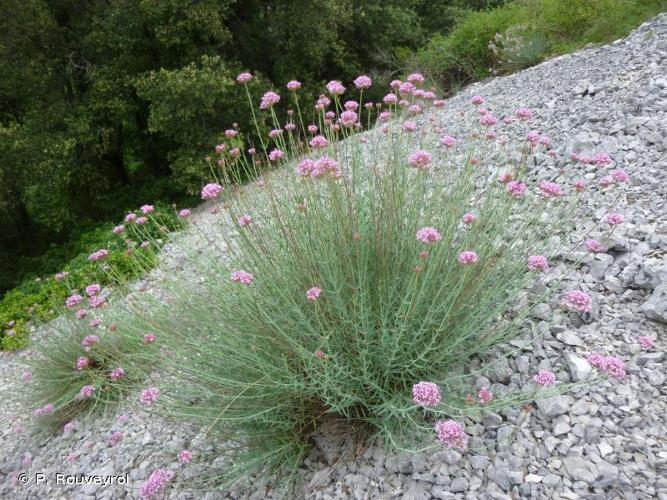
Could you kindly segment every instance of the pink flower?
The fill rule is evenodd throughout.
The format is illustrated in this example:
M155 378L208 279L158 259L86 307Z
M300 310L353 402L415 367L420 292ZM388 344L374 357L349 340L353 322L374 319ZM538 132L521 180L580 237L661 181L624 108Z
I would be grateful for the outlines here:
M285 124L284 128L286 129L284 130L292 131L296 129L296 125L295 124L290 122L290 123Z
M566 293L565 297L563 298L562 303L565 307L571 310L579 312L585 312L591 310L591 297L583 291L574 290Z
M435 228L431 227L423 227L417 231L416 236L417 240L423 243L433 243L441 240L443 238L440 234Z
M68 434L74 429L75 423L72 421L70 421L63 426L63 432L64 434Z
M112 230L113 233L116 234L120 234L124 232L125 230L125 226L123 225L116 225Z
M107 249L101 249L94 252L89 256L89 260L92 261L96 261L101 260L107 257L109 253Z
M644 335L645 336L640 336L638 337L638 341L640 345L643 349L648 350L652 348L654 344L654 342L651 337Z
M407 81L415 85L420 85L424 83L425 79L422 74L418 73L414 73L409 75L408 74Z
M88 348L99 341L99 337L95 335L86 335L82 341L82 345L86 348Z
M50 403L48 403L42 407L42 413L49 413L53 411L54 409L54 405Z
M331 102L329 98L326 96L322 94L323 95L320 95L315 106L317 110L322 111L327 107L329 106Z
M254 275L241 270L235 271L231 273L230 279L233 281L248 285L251 284L254 278Z
M311 287L313 288L308 289L306 293L307 298L308 300L312 300L314 301L318 299L322 291L320 288L316 287Z
M398 100L397 96L393 93L387 93L383 98L383 102L388 105L395 104Z
M409 166L413 168L427 170L432 160L432 156L429 152L422 150L418 150L410 155L408 159Z
M223 153L226 149L226 144L219 144L215 146L215 149L216 153Z
M311 124L309 125L308 125L307 129L309 133L314 134L317 132L318 128L316 125L312 124Z
M246 83L252 79L252 75L251 74L247 72L242 72L244 73L240 73L237 77L237 82L242 83Z
M470 265L474 264L478 261L478 257L476 253L473 251L464 251L459 254L458 259L459 263L463 265Z
M615 226L620 224L623 223L624 219L623 215L619 213L610 213L606 215L605 221L611 226Z
M613 356L604 357L604 361L601 368L611 376L619 380L624 378L626 374L623 360Z
M276 161L284 157L284 152L277 148L275 148L269 153L269 157L270 161Z
M395 90L399 88L402 83L400 80L396 79L390 82L390 88L394 89Z
M179 211L178 214L181 218L186 218L190 216L191 212L189 209L183 209Z
M587 356L587 361L593 366L600 368L604 365L604 360L605 358L601 355L596 353L592 353Z
M493 394L486 387L482 387L478 393L478 397L481 403L485 404L492 400L493 396Z
M128 213L125 217L124 221L127 223L130 223L136 220L137 217L135 213Z
M25 427L21 425L19 425L14 428L14 433L17 434L21 434L25 432Z
M485 100L482 96L476 95L472 97L471 102L473 105L478 106L484 104Z
M88 366L89 366L90 362L89 358L82 356L77 359L76 366L77 371L81 371Z
M252 218L250 215L246 214L245 214L238 219L238 224L241 226L247 226L252 222Z
M74 308L75 306L79 304L83 301L83 297L81 295L75 294L70 295L65 301L66 307L70 309Z
M145 344L153 343L156 339L156 337L155 333L150 332L146 334L145 334L143 338Z
M310 177L315 167L315 161L308 159L304 159L299 163L297 167L297 171L300 176L306 177Z
M342 172L338 163L338 162L333 159L326 156L324 156L315 161L310 175L314 178L322 177L323 176L329 174L336 178L341 176Z
M352 111L343 111L340 116L340 123L344 126L348 127L352 127L356 124L358 120L358 116L356 112Z
M604 153L597 153L592 159L593 162L598 166L604 166L610 164L612 161L611 157L608 154Z
M89 298L89 306L94 309L98 308L104 305L105 303L105 298L101 296L93 296Z
M318 349L315 353L316 358L321 359L325 359L326 357L326 353L323 351Z
M456 448L462 451L467 447L469 437L465 432L462 425L452 420L445 421L437 421L435 425L435 430L438 440L444 445L450 448Z
M552 385L556 382L556 377L554 373L550 371L545 370L541 370L536 374L534 375L533 379L535 383L544 386L542 387L547 387Z
M518 198L522 196L526 189L526 185L520 181L510 181L506 186L506 190L509 195L513 197Z
M407 131L408 132L413 132L417 129L417 125L413 122L408 120L403 123L403 130Z
M152 405L156 401L159 394L159 390L155 387L152 387L142 390L140 397L140 402L146 405Z
M317 135L312 138L309 144L312 148L319 149L324 148L328 146L328 141L325 137L321 135Z
M136 224L140 225L144 225L149 220L145 217L138 217L136 220Z
M456 140L455 138L448 135L444 135L440 140L441 144L449 148L454 147L456 144Z
M89 327L90 326L94 328L98 327L101 323L102 321L98 318L94 318L96 319L92 319L89 323Z
M276 104L280 101L280 97L276 92L270 91L264 94L261 100L260 105L260 109L264 110L270 108Z
M95 387L91 385L84 385L80 390L79 394L79 398L87 398L92 396L95 391Z
M544 181L539 182L539 189L543 197L546 198L558 197L563 195L563 191L559 184L554 182Z
M154 211L154 207L155 206L146 204L146 205L141 206L140 209L142 212L142 213L146 214L150 213Z
M626 171L622 169L620 169L612 171L611 175L616 181L621 182L625 182L629 179L629 175Z
M269 137L274 139L282 135L283 131L280 129L274 129L269 132Z
M446 100L443 99L433 100L433 105L436 107L442 107L446 104Z
M467 213L462 216L462 223L466 225L472 224L475 220L476 218L474 214L470 213Z
M407 95L412 93L415 89L415 85L409 82L405 82L400 85L398 90L402 97L403 96L407 96Z
M119 416L118 417L117 419L119 423L124 424L128 422L129 420L129 416L124 414L123 414Z
M185 450L180 451L178 455L179 459L182 463L190 463L192 459L192 452L184 449Z
M593 253L600 252L602 249L602 243L595 239L589 239L585 241L585 246L588 251Z
M575 189L575 191L580 192L584 191L586 185L585 181L580 179L580 180L575 181L573 185Z
M532 114L530 109L526 108L518 108L515 113L516 117L522 120L526 120L531 118Z
M156 469L141 486L139 491L141 499L156 499L162 497L167 485L173 478L175 474L173 471L166 469Z
M528 256L528 268L533 271L544 271L548 269L548 262L546 257L540 255Z
M32 380L33 376L32 372L28 371L24 371L22 375L22 380L27 382L28 381Z
M335 95L341 95L345 92L345 88L341 83L341 82L335 80L331 80L333 81L328 82L326 86L327 89L330 94Z
M422 381L412 386L412 393L413 401L418 405L425 407L433 407L440 403L441 399L441 393L439 388L435 383L424 381Z
M229 129L225 131L225 133L226 137L231 138L235 138L238 134L239 133L235 130L233 129Z
M219 196L219 195L223 190L222 186L216 183L209 183L202 188L201 193L201 198L205 200L210 200L215 198Z
M607 187L614 183L614 179L610 176L606 176L602 178L601 178L599 182L599 185L602 187Z
M288 90L293 91L299 90L301 88L301 84L299 81L295 80L292 80L288 82L286 86Z
M117 444L122 440L123 436L121 432L117 431L115 431L109 436L108 441L111 446L115 446Z
M498 121L496 117L493 114L489 113L484 113L480 119L480 123L485 126L491 126L496 125Z
M364 89L368 88L372 85L372 81L369 77L365 75L360 75L362 76L357 77L353 82L355 86L359 89Z
M99 284L95 283L88 286L87 286L85 290L87 295L90 297L97 295L101 291L101 287Z
M118 380L124 376L126 372L125 371L122 367L118 367L113 369L109 372L109 378L114 381Z

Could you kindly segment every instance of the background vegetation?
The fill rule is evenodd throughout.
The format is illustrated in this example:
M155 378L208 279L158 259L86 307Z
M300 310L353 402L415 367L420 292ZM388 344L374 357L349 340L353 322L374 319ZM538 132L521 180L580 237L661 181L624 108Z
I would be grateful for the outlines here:
M623 35L642 21L667 7L667 0L319 0L304 2L292 0L0 0L0 235L0 317L27 316L26 304L44 304L42 284L34 278L63 269L68 262L103 245L111 220L118 220L128 209L154 202L189 204L208 173L203 158L233 121L246 131L251 118L233 78L241 70L251 70L256 77L250 90L258 95L269 87L280 89L292 77L303 81L305 97L315 96L322 83L333 78L349 81L363 72L373 77L376 90L367 94L369 101L380 97L389 80L418 67L448 90L495 73L512 71L590 42L603 42ZM23 282L12 294L5 292Z

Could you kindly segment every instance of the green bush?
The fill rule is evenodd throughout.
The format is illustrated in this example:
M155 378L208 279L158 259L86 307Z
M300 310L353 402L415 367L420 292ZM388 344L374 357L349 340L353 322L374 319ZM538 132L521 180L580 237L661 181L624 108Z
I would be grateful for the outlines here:
M550 56L573 51L591 42L596 43L606 42L625 35L643 21L667 8L666 0L515 0L490 10L469 13L449 34L436 34L417 55L415 64L447 86L452 87L488 76L494 73L504 73L518 70L533 65Z
M112 229L115 224L107 223L84 232L64 247L56 247L55 251L42 257L42 265L49 266L51 261L59 263L64 255L75 254L71 260L61 267L59 271L68 273L67 278L58 282L53 274L42 278L29 278L14 289L5 294L0 302L0 325L7 325L12 320L18 324L13 329L16 335L8 335L9 327L4 329L0 342L0 350L12 350L28 345L29 324L37 324L52 319L62 312L65 298L75 291L81 292L87 285L95 282L104 286L120 284L139 277L157 263L156 252L170 233L181 228L183 223L176 217L173 208L157 203L155 215L150 222L139 230L137 226L128 225L129 231L121 236L112 233ZM103 247L110 251L108 262L111 273L102 267L91 263L88 258L91 253ZM151 240L151 247L127 256L128 244L123 238L127 236L135 247L143 241Z
M233 481L258 469L296 468L323 421L332 417L400 449L432 445L434 419L449 417L461 421L467 414L545 396L532 384L517 394L496 395L489 401L469 400L470 378L491 368L486 353L519 335L533 304L558 291L560 272L552 271L547 286L537 286L543 278L526 263L531 254L549 257L572 251L565 227L575 214L582 195L566 187L567 196L548 196L532 185L523 195L513 196L499 178L498 158L488 156L488 144L475 107L464 118L479 135L465 134L453 155L425 130L409 134L402 125L410 115L395 104L388 109L397 119L365 135L355 133L354 127L322 128L329 143L324 149L308 149L295 170L285 159L271 164L289 167L271 173L248 157L230 158L228 149L220 154L226 165L239 162L263 180L251 188L241 188L236 169L222 168L211 180L224 185L224 202L216 205L219 220L210 224L202 241L189 238L180 244L188 260L189 275L168 276L161 284L163 294L144 307L134 309L137 321L150 324L170 356L160 358L160 412L205 428L209 439L225 443L223 480ZM410 398L414 383L428 380L438 385L444 399L435 407L423 408ZM525 171L534 154L544 154L535 137L535 149L521 143L522 160L502 168L518 182L527 182ZM569 186L571 170L563 169L551 181ZM292 135L285 134L270 141L269 149L284 146ZM531 290L522 306L512 305L521 290ZM343 99L358 99L358 93L349 89ZM469 211L476 219L466 224L461 219ZM341 111L340 99L328 109ZM262 115L277 121L272 109ZM434 239L422 238L424 228ZM317 123L325 123L323 109ZM430 102L418 101L427 111Z

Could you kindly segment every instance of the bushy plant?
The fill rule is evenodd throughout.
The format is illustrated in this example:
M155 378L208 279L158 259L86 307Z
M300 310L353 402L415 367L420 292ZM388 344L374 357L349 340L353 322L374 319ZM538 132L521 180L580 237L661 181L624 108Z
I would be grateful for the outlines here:
M80 291L89 284L96 283L103 285L114 284L118 285L139 277L153 267L156 263L156 252L170 233L182 227L182 222L170 207L158 203L148 224L140 225L133 224L128 226L128 231L113 233L113 225L105 224L85 232L69 245L73 247L66 251L79 253L65 265L59 273L42 278L31 278L26 280L19 286L4 295L0 303L0 325L15 324L14 328L7 328L0 339L0 350L11 350L23 347L29 343L29 323L38 324L54 318L61 313L65 298L76 291ZM89 255L100 247L108 250L109 254L104 267L90 263ZM151 248L135 254L134 249L144 242L150 242Z
M548 159L557 154L547 137L529 129L530 111L524 108L500 122L477 96L463 119L471 128L452 137L436 108L445 103L423 87L424 77L415 73L405 82L394 82L376 128L368 134L356 133L375 105L367 106L362 97L371 80L363 76L354 81L360 92L355 93L333 80L316 103L316 123L308 123L297 112L280 121L274 107L282 97L270 90L258 105L251 100L252 114L263 113L275 126L263 143L268 154L238 151L226 144L216 146L219 162L211 161L211 182L201 189L215 221L192 227L204 238L182 240L190 272L162 282L163 295L133 312L151 324L168 356L160 358L163 384L148 402L162 405L165 414L202 425L205 438L226 442L223 480L234 480L256 468L275 469L298 464L322 421L330 416L359 427L397 448L420 446L434 431L443 445L465 449L468 440L463 416L482 407L498 408L565 390L566 384L554 388L555 374L535 369L534 382L518 394L494 395L487 389L472 396L470 378L493 365L484 355L519 335L533 304L552 294L562 294L563 307L583 314L591 308L591 297L579 290L562 291L557 287L564 267L557 257L572 247L567 229L586 197L586 183L563 170L536 184L528 167L536 154ZM504 138L505 128L523 127L526 139L513 149ZM612 212L600 224L600 232L608 235L623 217ZM252 171L259 179L253 187L242 187L238 171ZM582 160L606 168L611 160L603 154ZM297 81L287 84L295 109L299 109ZM627 180L624 171L617 170L611 184ZM247 72L237 79L244 85L252 78ZM289 161L304 151L295 167ZM587 249L599 249L592 239Z

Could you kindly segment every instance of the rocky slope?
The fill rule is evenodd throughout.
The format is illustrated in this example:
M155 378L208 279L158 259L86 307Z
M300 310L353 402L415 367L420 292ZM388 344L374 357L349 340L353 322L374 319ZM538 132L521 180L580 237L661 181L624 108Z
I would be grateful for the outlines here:
M301 471L305 484L297 496L309 498L464 498L667 499L667 402L665 344L667 311L667 18L664 14L642 25L626 39L558 58L513 75L475 84L449 100L438 119L455 131L457 117L475 93L484 96L497 117L523 106L532 109L534 124L558 146L560 166L570 165L569 152L588 154L606 152L630 174L630 184L619 206L626 220L604 252L589 258L566 278L591 293L598 303L593 315L582 321L547 322L557 309L556 298L537 307L532 320L535 338L528 332L516 355L476 384L501 392L524 381L535 367L554 370L560 380L581 380L590 369L583 360L589 352L613 353L625 359L628 375L621 383L608 381L536 403L535 407L511 409L502 413L486 412L478 423L470 423L474 436L470 450L463 454L449 449L418 455L388 454L379 447L359 449L348 439L319 438ZM124 424L114 414L80 424L71 435L39 438L21 430L24 417L11 396L23 390L21 376L29 349L0 358L0 495L4 498L137 498L139 486L155 468L164 467L178 472L171 498L279 498L282 490L266 478L255 481L252 490L187 492L189 478L197 477L200 463L212 460L214 445L197 442L195 429L175 428L156 417L132 411ZM126 484L94 485L35 484L35 472L54 479L56 474L122 475ZM195 452L192 464L180 465L176 454L185 447ZM636 340L642 334L655 339L655 348L643 352ZM549 176L549 167L537 161L531 173L538 178ZM213 216L203 211L198 218L202 227L212 227ZM15 480L19 472L29 473L30 482L22 485ZM108 439L114 431L122 432L122 440L114 445ZM583 220L574 231L587 228ZM178 244L169 250L178 255ZM594 213L603 207L590 207Z

